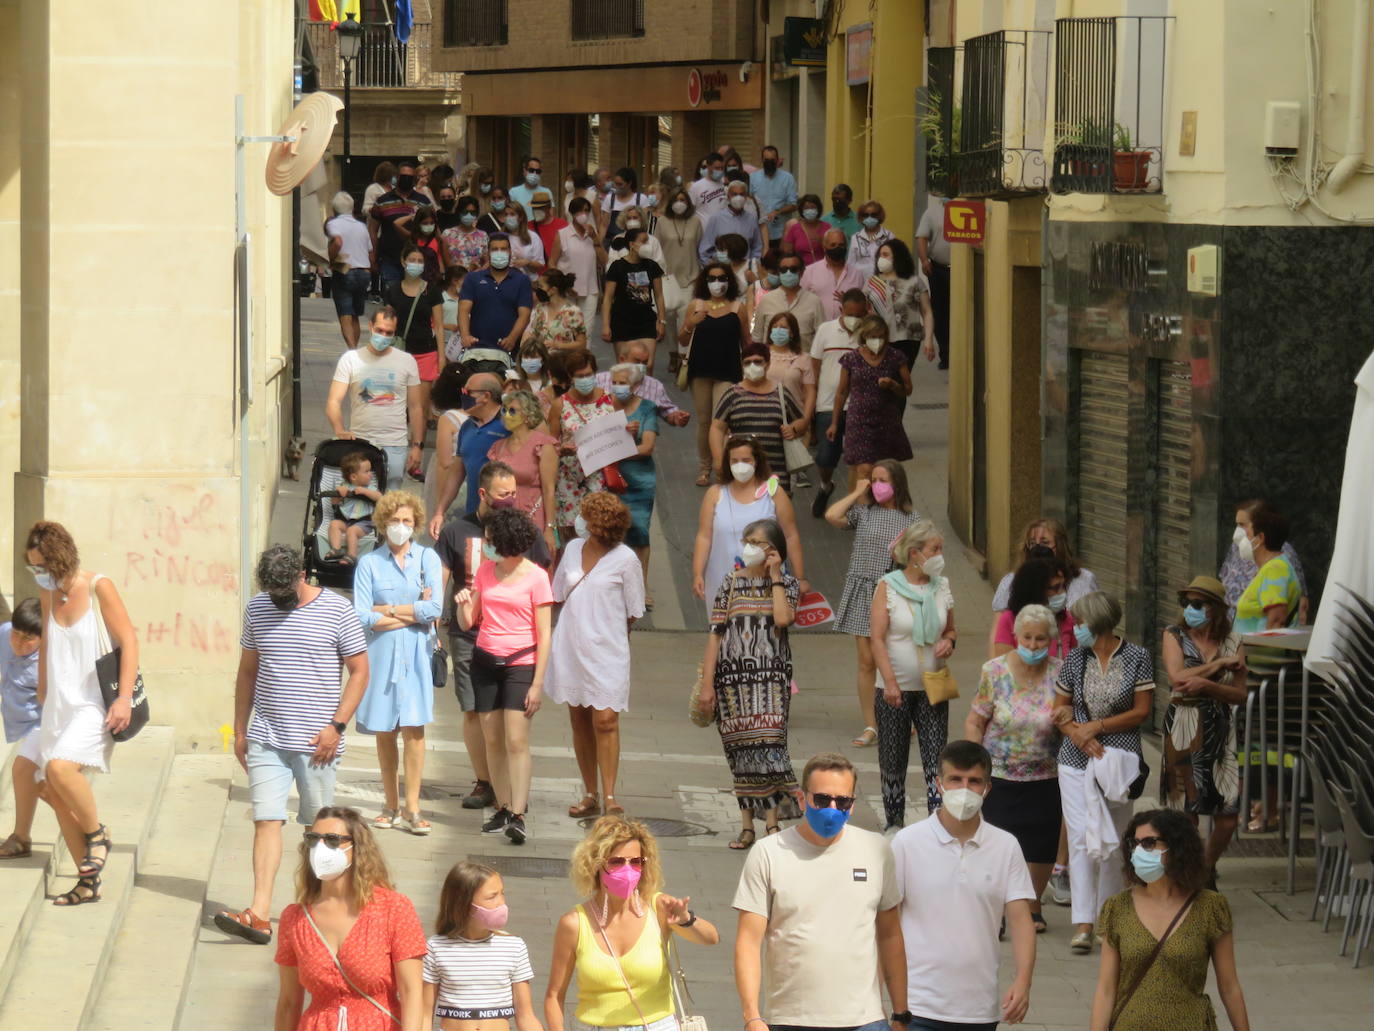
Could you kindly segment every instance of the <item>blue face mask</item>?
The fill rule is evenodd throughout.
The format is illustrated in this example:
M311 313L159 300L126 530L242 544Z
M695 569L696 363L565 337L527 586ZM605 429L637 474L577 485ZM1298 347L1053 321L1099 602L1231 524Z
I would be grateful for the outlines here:
M597 385L595 376L582 376L573 379L573 385L575 390L582 395L589 395L595 390Z
M1131 860L1133 868L1137 876L1146 883L1153 883L1165 875L1164 851L1147 851L1137 844L1132 853Z
M632 387L624 384L613 384L610 389L613 396L616 400L623 402L628 400L632 395Z
M819 213L818 209L812 208L807 208L802 211L803 218L807 221L816 221L819 217Z
M1077 624L1074 628L1074 635L1079 646L1086 648L1092 647L1096 640L1096 636L1085 624Z
M791 270L783 270L780 274L781 285L788 288L796 287L799 283L801 277L798 272Z
M53 590L57 589L57 582L53 576L48 572L44 571L33 574L36 583L39 588L43 590Z
M789 328L785 326L775 326L770 331L770 339L773 344L779 346L785 346L791 341L791 333Z
M730 262L728 252L718 249L714 253L715 262L728 265Z
M1018 645L1017 650L1018 655L1025 664L1032 665L1037 665L1045 660L1048 655L1048 648L1042 648L1034 650Z
M508 268L510 260L510 252L505 250L499 251L492 250L489 254L489 262L492 268L499 270Z
M862 223L865 227L871 230L875 228L880 224L880 220L875 216L870 215L863 218Z
M494 561L498 560L499 556L490 541L484 541L482 547L482 553L485 558L490 561Z
M723 169L712 169L710 172L710 176L712 180L718 182L723 181L725 173Z
M816 808L807 803L804 814L807 823L818 836L827 839L833 838L842 830L848 819L849 813L841 811L833 807L821 809Z
M526 375L533 375L539 372L542 367L542 359L537 357L521 359L521 366Z
M773 273L767 273L765 278L767 283L770 288L777 288L780 284L780 275Z
M1048 607L1056 614L1062 613L1067 605L1067 595L1062 592L1049 597L1047 603Z
M474 213L468 212L460 215L460 222L467 227L471 227L475 225L479 217Z
M370 336L369 346L378 353L383 352L394 343L394 337L389 335L383 335L374 332Z
M504 211L507 203L503 200L493 200L491 203L492 210L498 212Z
M1195 607L1191 604L1184 608L1183 614L1185 622L1190 628L1199 628L1205 625L1211 620L1205 607Z
M424 273L424 263L407 263L404 268L407 276L414 278L419 277Z

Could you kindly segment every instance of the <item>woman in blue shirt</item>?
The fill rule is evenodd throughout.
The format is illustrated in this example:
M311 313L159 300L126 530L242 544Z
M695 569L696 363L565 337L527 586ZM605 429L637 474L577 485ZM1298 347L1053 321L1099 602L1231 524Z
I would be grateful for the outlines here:
M374 829L397 827L415 834L429 834L431 827L418 811L425 750L424 727L434 719L429 630L443 609L441 565L435 550L413 543L416 526L424 526L425 512L422 500L410 492L394 491L384 494L374 509L373 522L387 547L375 549L359 560L354 579L354 607L367 633L370 682L355 716L358 731L375 735L385 802L381 814L372 821ZM398 734L403 742L406 792L405 807L400 804Z

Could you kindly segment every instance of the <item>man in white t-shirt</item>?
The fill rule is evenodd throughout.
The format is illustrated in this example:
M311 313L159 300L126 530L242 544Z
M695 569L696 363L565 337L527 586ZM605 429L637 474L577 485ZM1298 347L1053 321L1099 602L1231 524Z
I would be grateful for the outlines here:
M337 363L324 410L336 439L363 439L386 452L388 491L401 488L405 469L419 464L426 427L421 384L415 357L396 348L397 313L389 306L383 306L373 311L367 346L344 352ZM349 426L345 429L342 409L345 396L350 400Z
M842 457L843 449L844 416L833 412L834 400L841 373L839 362L843 354L858 347L857 331L860 321L868 312L868 300L861 289L851 288L842 294L840 317L819 325L810 349L810 356L816 369L817 389L815 424L818 444L815 458L821 483L812 502L811 513L814 518L822 518L834 488L833 474ZM827 439L827 431L836 419L838 423L834 441Z
M340 190L331 201L336 214L325 225L331 269L331 294L346 346L350 349L357 347L360 331L360 319L363 314L375 256L367 225L353 216L354 201L349 193Z
M706 175L690 184L688 189L696 216L702 221L703 229L713 213L725 209L727 202L727 192L724 180L724 160L720 154L713 152L704 159L707 170Z
M732 906L740 912L734 959L736 985L741 1002L745 1031L791 1031L799 1028L901 1031L908 1017L906 967L891 851L878 833L847 825L857 795L857 774L851 762L841 754L823 753L807 761L802 780L806 806L804 823L765 837L749 851ZM879 980L880 971L896 1012L885 1017ZM758 1000L765 973L767 985L766 1022ZM766 969L759 952L766 943Z
M908 998L913 1016L908 1031L936 1031L955 1025L969 1031L992 1031L1000 1021L1019 1023L1027 1013L1036 948L1036 933L1029 906L1035 894L1020 847L1014 835L988 824L978 813L991 785L991 758L982 744L961 740L948 743L939 758L942 805L933 815L898 832L892 842L907 963ZM999 924L1004 915L1012 938L1017 972L1009 990L998 1000Z

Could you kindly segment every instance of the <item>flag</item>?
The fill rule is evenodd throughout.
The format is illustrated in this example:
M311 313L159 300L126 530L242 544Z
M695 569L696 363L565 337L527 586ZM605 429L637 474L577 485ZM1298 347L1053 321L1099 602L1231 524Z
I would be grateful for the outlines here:
M343 20L351 13L360 24L362 19L360 7L360 0L309 0L309 21L322 21L335 24Z
M395 22L394 29L397 40L403 44L407 43L413 29L413 18L411 0L395 0Z

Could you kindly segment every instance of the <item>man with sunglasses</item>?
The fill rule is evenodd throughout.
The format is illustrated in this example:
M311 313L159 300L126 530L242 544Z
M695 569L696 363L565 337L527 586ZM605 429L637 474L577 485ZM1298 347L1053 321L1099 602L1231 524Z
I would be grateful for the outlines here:
M453 464L440 488L429 526L430 537L437 540L444 524L444 515L464 482L475 485L486 462L491 445L510 434L501 420L502 382L494 373L477 372L470 377L463 389L464 398L470 403L465 412L469 417L460 428L456 440L456 450L461 461ZM468 493L465 515L472 515L478 507L478 491L474 486Z
M908 996L912 1013L909 1031L937 1031L956 1026L963 1031L992 1031L1000 1021L1019 1024L1027 1012L1036 948L1036 932L1029 905L1036 895L1017 838L983 820L979 811L992 783L992 760L987 750L975 741L959 740L947 743L939 759L941 808L929 817L898 832L892 842L907 963ZM1004 917L1012 935L1016 974L1009 990L998 1000L999 926Z
M745 862L733 904L740 914L735 949L735 977L746 1031L789 1031L827 1029L861 1031L903 1031L911 1016L907 1009L907 969L892 856L881 834L848 825L857 792L857 773L847 757L824 752L807 761L802 780L805 803L805 822L759 841ZM762 1016L759 997L764 972L759 950L766 941L767 1019ZM880 971L896 1012L885 1018L879 981Z

